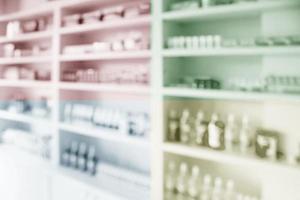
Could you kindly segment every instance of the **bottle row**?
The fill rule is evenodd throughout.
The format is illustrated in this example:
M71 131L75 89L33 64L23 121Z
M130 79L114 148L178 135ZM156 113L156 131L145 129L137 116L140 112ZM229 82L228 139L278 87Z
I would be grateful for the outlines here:
M43 118L47 118L50 116L51 112L51 107L52 107L50 99L46 97L40 97L34 100L30 100L28 99L26 94L24 93L11 94L8 101L4 101L0 103L0 106L1 110L7 110L8 112L17 113L34 116L36 117Z
M209 77L186 77L179 79L177 83L173 84L170 84L170 86L175 87L187 88L208 89L220 89L234 91L262 92L279 93L300 93L300 76L294 75L267 75L260 78L231 78L227 80L220 80L213 78Z
M120 134L138 137L148 137L149 133L150 126L149 121L149 115L144 112L137 112L131 111L131 112L115 108L104 107L86 104L72 103L67 103L64 107L64 112L63 117L65 122L80 124L89 126L96 128L102 128L110 130Z
M242 193L237 190L235 181L231 180L224 180L220 177L213 178L210 174L202 174L200 167L197 165L190 167L187 163L183 162L178 164L173 161L169 161L166 166L165 179L165 200L183 200L188 199L211 200L258 200L259 198L251 195L247 195Z
M146 35L139 31L133 31L127 34L121 34L113 40L111 41L101 41L88 44L70 45L66 46L63 50L63 54L89 54L93 53L110 52L131 51L143 50L147 50L150 49L150 40Z
M225 38L220 35L202 35L198 36L179 36L169 37L167 41L167 47L170 49L203 49L208 48L237 47L243 47L266 46L289 46L300 45L300 35L286 36L267 37L245 38L240 39L236 38Z
M61 157L61 162L63 166L70 167L81 171L87 173L91 175L95 175L97 172L98 158L96 154L96 147L92 145L90 145L84 142L73 141L69 143L71 144L66 144L63 148L63 149Z
M212 148L210 149L232 152L238 152L247 155L255 155L261 158L268 159L274 161L281 161L285 159L291 164L300 164L300 150L298 155L285 155L281 147L281 139L279 133L271 130L267 130L251 125L247 116L242 117L241 123L233 114L229 114L226 122L221 121L219 115L215 114L215 113L211 115L211 119L207 121L207 116L205 116L204 112L200 110L195 117L191 115L190 110L184 109L180 116L178 111L174 110L170 110L168 120L168 131L167 140L171 142L180 142L187 145L193 145Z
M51 155L52 135L37 133L31 133L27 131L22 130L13 128L5 128L1 133L1 141L5 144L12 145L15 147L19 148L28 152L34 154L41 156L43 158L50 159Z
M48 18L45 17L41 18L33 19L22 21L11 21L7 23L6 28L6 37L9 38L14 38L22 34L23 34L42 31L51 30L53 25L52 18Z
M2 46L3 57L10 58L17 57L36 56L47 56L51 55L51 47L47 44L44 43L44 44L35 45L31 47L24 47L13 44L6 44Z
M175 1L169 6L169 10L173 11L182 10L192 10L202 8L207 8L213 6L224 5L228 5L242 3L253 2L257 2L260 0L186 0L182 1Z
M63 17L63 26L69 27L70 26L74 26L84 24L88 24L97 23L105 21L130 18L137 17L144 15L149 15L150 13L151 6L149 2L145 1L140 1L142 2L136 2L125 5L121 5L94 10L89 12L72 14L73 15L68 15Z
M101 83L110 83L133 84L141 84L145 85L149 83L149 66L145 65L138 65L136 66L127 66L129 67L124 66L124 68L115 70L111 69L94 68L80 69L81 68L76 69L73 68L65 70L62 73L62 81L73 82L78 82Z
M51 74L49 70L42 68L32 68L28 67L12 66L5 66L1 71L1 78L7 80L29 80L46 81L50 81L51 77Z

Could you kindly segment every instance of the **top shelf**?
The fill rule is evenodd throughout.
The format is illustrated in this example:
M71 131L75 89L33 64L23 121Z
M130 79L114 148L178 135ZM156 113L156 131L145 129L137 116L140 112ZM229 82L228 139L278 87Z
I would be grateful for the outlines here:
M27 19L43 16L52 14L54 11L54 3L48 3L45 5L36 7L35 9L28 9L16 12L9 14L4 15L0 15L0 22L5 22L22 19L22 20Z
M195 20L199 21L200 20L213 20L218 19L238 17L245 16L256 16L262 13L267 11L280 9L289 8L300 5L300 1L292 0L281 0L276 2L272 1L266 1L250 3L242 3L233 5L217 6L204 9L193 10L175 11L169 11L163 14L163 20L168 21L178 21L183 22Z

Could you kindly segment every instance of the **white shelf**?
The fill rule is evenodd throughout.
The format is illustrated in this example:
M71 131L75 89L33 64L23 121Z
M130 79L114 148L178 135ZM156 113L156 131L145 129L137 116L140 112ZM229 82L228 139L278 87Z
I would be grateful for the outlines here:
M262 93L256 92L245 92L235 91L213 90L204 90L198 89L178 88L174 88L170 87L163 90L163 94L166 96L175 97L191 98L208 99L229 100L244 100L249 101L247 100L258 101L266 101L270 100L275 101L281 101L300 102L300 100L299 95L287 94Z
M61 55L60 57L60 61L63 62L83 61L87 61L106 60L125 59L142 59L140 58L150 59L151 55L150 51L146 50L142 51L131 51L125 52L127 51L121 52L106 52L95 54L80 54L76 55L72 54L73 55Z
M163 151L166 153L176 154L179 155L198 159L211 161L231 164L231 165L243 167L244 166L256 168L261 170L265 169L279 172L288 171L292 171L300 173L300 165L299 167L287 164L282 162L266 160L259 158L255 156L238 154L239 153L233 153L222 151L217 151L213 150L203 147L191 147L180 144L164 143L163 147Z
M10 112L8 111L0 110L0 119L5 120L14 121L29 124L33 124L33 123L49 125L49 121L51 120L36 117L24 114Z
M298 46L288 46L286 47L257 47L225 48L221 48L201 49L197 50L189 49L168 50L168 49L164 50L162 54L163 54L164 57L184 57L217 56L249 56L270 55L296 55L300 54L300 47Z
M20 64L40 63L43 63L52 62L52 61L51 57L47 56L31 56L29 57L20 57L4 58L0 58L0 65Z
M70 132L75 133L81 135L87 136L104 140L131 145L137 146L140 147L149 147L149 143L148 138L137 138L133 136L122 135L113 131L106 129L101 128L97 128L90 126L77 126L73 124L61 123L60 122L60 126L59 126L61 130Z
M6 80L0 79L0 87L13 87L30 88L48 88L52 87L50 81L43 81L25 80Z
M33 9L28 9L16 12L10 14L2 15L0 17L0 22L5 22L22 19L22 20L26 19L35 18L37 17L49 15L53 13L55 3L48 3L45 5L38 6Z
M90 32L103 30L119 28L123 28L134 27L144 25L150 25L151 20L151 16L139 16L138 18L114 20L112 21L102 22L91 24L85 24L72 27L62 27L60 30L60 34L65 35L72 34L76 34Z
M0 43L13 43L20 42L33 41L46 39L50 39L52 36L52 31L46 30L48 31L43 31L39 32L27 33L14 36L16 37L10 38L4 37L0 37Z
M149 95L150 93L150 87L148 86L142 86L118 84L104 84L98 83L100 84L94 83L79 83L75 82L73 83L61 82L59 85L60 89L67 90L74 90L103 92L110 92L125 93L138 94L145 95Z
M163 20L168 21L176 21L183 22L192 21L211 20L229 18L238 17L251 16L255 16L259 15L264 12L279 9L291 8L295 6L299 6L300 5L299 1L293 0L281 0L276 2L274 1L270 1L247 3L242 3L238 4L230 5L217 6L204 9L193 10L179 11L170 11L163 14Z

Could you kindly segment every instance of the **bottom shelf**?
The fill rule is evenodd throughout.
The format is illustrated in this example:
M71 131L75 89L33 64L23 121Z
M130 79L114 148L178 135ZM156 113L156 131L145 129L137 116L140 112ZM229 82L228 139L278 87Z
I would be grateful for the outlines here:
M118 179L110 176L103 173L98 173L96 177L84 174L79 171L72 169L60 167L58 169L59 174L67 177L73 179L73 180L85 185L90 188L94 191L100 192L113 198L109 199L122 200L141 200L141 199L145 200L150 199L150 189L147 189Z
M81 185L85 188L87 188L97 194L100 194L98 199L111 200L145 200L150 199L150 188L148 188L129 183L110 176L103 173L100 173L95 177L87 175L73 169L61 167L54 167L50 161L31 153L25 151L12 145L0 144L0 157L15 161L19 167L26 166L36 169L36 170L46 172L50 177L61 176L71 180ZM150 184L150 177L149 182Z

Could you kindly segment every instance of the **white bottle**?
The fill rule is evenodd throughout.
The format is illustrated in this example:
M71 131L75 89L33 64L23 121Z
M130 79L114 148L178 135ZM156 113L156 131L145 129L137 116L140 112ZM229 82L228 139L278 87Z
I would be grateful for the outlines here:
M209 135L208 140L208 144L210 148L218 150L222 150L224 147L224 125L219 119L217 114L214 114L213 113L212 118L208 126L208 133Z
M198 197L198 196L200 192L201 182L200 171L199 167L195 165L195 166L192 167L192 173L188 183L188 193L190 197L194 198Z
M190 135L192 130L191 129L191 119L189 110L185 109L182 114L181 118L180 119L180 141L183 143L188 143L190 139Z
M244 116L242 120L242 126L240 132L239 139L240 145L240 149L241 153L245 154L249 152L249 150L251 143L251 130L249 124L249 120L247 116Z
M202 7L204 8L208 8L210 5L210 0L202 0Z
M228 117L227 122L225 129L225 149L231 151L233 151L234 145L236 142L237 138L237 128L235 123L235 119L234 115L230 114Z
M185 163L181 163L179 169L179 174L177 179L176 188L177 191L179 195L185 195L187 193L188 181L189 176L188 173L188 165Z
M174 161L170 161L168 164L167 169L165 180L165 187L166 191L170 193L174 193L176 188L176 165Z

